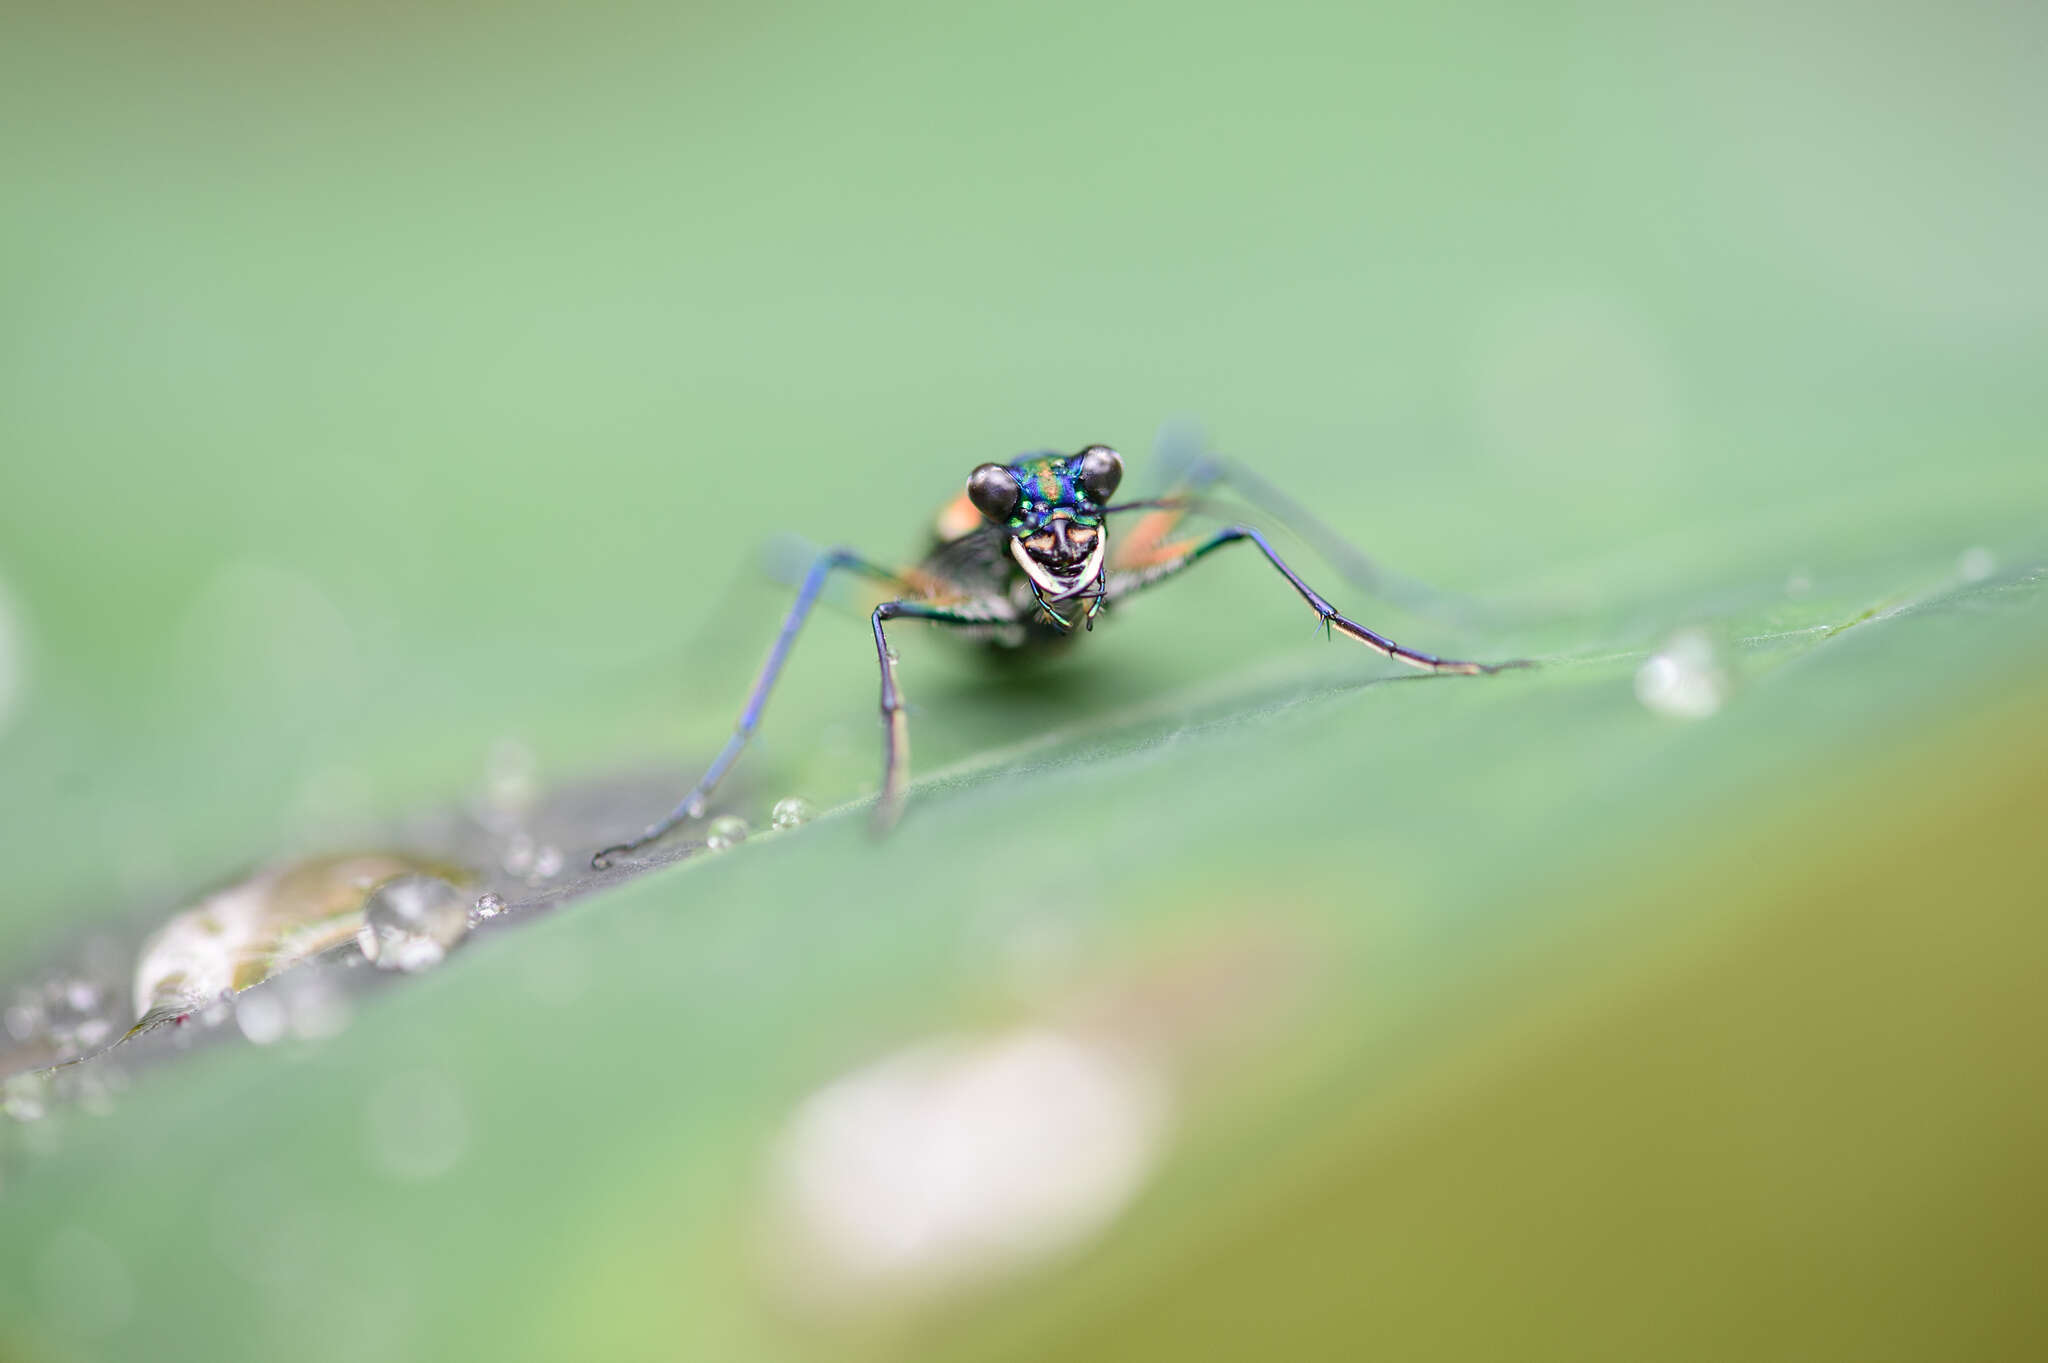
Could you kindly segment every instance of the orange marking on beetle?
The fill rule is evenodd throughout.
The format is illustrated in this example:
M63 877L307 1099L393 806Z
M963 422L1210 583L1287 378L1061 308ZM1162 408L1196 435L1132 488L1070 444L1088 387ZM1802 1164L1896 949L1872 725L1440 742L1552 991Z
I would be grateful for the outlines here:
M899 570L899 576L904 583L910 586L916 599L935 604L952 604L969 599L956 584L943 577L915 566Z
M936 518L935 532L941 541L950 541L972 532L984 523L984 518L964 491L943 507Z
M1123 571L1141 571L1169 563L1191 552L1197 547L1198 541L1192 539L1170 540L1166 538L1182 515L1178 512L1154 513L1164 518L1155 524L1153 516L1148 516L1126 536L1121 536L1116 547L1117 568Z
M1112 547L1116 566L1120 569L1135 569L1150 566L1157 561L1161 546L1186 514L1182 508L1153 510L1140 517L1129 529L1118 532Z

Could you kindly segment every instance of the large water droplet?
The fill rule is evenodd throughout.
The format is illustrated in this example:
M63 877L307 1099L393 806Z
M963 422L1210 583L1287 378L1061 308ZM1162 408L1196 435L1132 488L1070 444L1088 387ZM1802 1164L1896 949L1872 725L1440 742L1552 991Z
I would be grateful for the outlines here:
M255 1045L267 1045L284 1037L290 1026L289 1010L282 995L274 989L259 989L241 996L235 1003L235 1019L244 1036Z
M798 827L814 818L815 810L809 801L800 796L790 796L777 801L771 812L771 827L776 830L786 830Z
M1644 663L1635 676L1635 693L1642 704L1658 713L1684 719L1700 719L1716 714L1727 698L1730 682L1712 640L1701 630L1686 630L1672 637L1665 647Z
M704 848L709 851L722 851L738 845L748 837L750 830L746 821L738 816L726 815L714 819L707 828Z
M223 994L246 989L303 960L356 938L363 925L366 895L380 883L412 872L459 878L463 872L396 853L310 858L266 868L173 917L144 944L134 975L135 1031L199 1012L217 1003ZM293 1032L303 1035L294 1011Z
M447 952L469 931L467 896L456 886L441 877L416 873L398 876L379 884L366 901L359 939L365 956L383 969L418 972L440 964Z

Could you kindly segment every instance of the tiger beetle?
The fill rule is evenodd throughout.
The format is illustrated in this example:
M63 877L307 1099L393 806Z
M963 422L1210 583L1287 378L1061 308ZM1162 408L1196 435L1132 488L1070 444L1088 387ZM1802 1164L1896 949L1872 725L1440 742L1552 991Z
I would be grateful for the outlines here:
M1187 513L1205 508L1207 489L1223 484L1281 516L1310 517L1254 478L1221 460L1203 460L1171 495L1116 503L1111 501L1123 477L1123 458L1107 445L1090 445L1072 456L1042 453L974 468L963 491L938 513L931 551L914 567L892 572L843 547L824 551L812 563L755 682L733 734L694 787L669 814L629 841L603 849L591 858L595 870L660 838L685 820L701 817L713 792L751 738L798 633L831 574L842 569L873 579L894 594L871 612L872 634L880 671L880 708L884 726L884 767L875 820L879 832L893 826L904 804L908 762L908 722L885 627L898 618L927 621L1005 649L1042 649L1090 630L1105 608L1189 568L1218 549L1243 541L1254 545L1318 617L1327 636L1336 631L1404 664L1435 673L1489 674L1527 662L1488 664L1447 659L1407 648L1343 615L1290 568L1259 529L1237 523L1200 537L1175 534ZM1111 549L1108 519L1143 511ZM1326 543L1335 536L1315 525Z

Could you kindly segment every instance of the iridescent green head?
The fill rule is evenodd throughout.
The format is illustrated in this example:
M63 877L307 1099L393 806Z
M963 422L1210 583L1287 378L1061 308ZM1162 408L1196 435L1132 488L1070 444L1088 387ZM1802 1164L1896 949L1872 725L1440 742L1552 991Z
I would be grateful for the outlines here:
M1122 477L1122 460L1115 450L1105 445L1092 445L1072 456L1046 454L1027 457L1009 464L985 463L974 470L967 483L968 498L986 519L1007 529L1011 554L1046 599L1056 601L1079 595L1101 578L1107 541L1104 512Z

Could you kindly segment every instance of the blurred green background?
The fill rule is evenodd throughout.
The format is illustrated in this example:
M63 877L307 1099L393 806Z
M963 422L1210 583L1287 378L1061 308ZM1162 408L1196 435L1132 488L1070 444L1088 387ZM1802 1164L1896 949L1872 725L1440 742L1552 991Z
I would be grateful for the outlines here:
M1109 440L1146 487L1154 431L1188 418L1398 569L1502 605L1484 629L1385 611L1305 555L1302 572L1363 620L1434 652L1547 663L1491 682L1401 680L1365 652L1311 644L1302 610L1264 569L1226 557L1124 613L1042 683L987 686L972 657L904 632L919 790L899 836L874 846L855 817L645 880L472 950L304 1056L231 1047L143 1074L112 1117L70 1116L0 1168L0 1357L1014 1357L1361 1356L2024 1356L2040 1339L2023 1269L2040 1258L2038 1005L2018 967L2037 958L2048 545L2043 16L2027 6L523 6L269 6L85 4L12 15L0 57L0 822L0 958L18 970L88 923L475 790L493 743L528 744L550 782L697 763L722 738L787 595L760 568L777 531L909 557L935 505L982 459ZM1174 1114L1134 1199L1100 1230L976 1281L853 1306L791 1307L762 1153L818 1085L931 1036L1002 1034L1052 1018L1075 1035L1150 1036ZM757 795L855 801L875 780L872 655L844 610L812 626L750 762ZM363 1113L416 1070L460 1093L464 1157L434 1179L391 1178L365 1160ZM1720 713L1688 725L1637 703L1636 669L1681 626L1718 639L1735 688ZM589 988L557 1009L527 984L569 959ZM1045 848L1030 877L991 864L994 832ZM252 1236L292 1272L247 1272Z

